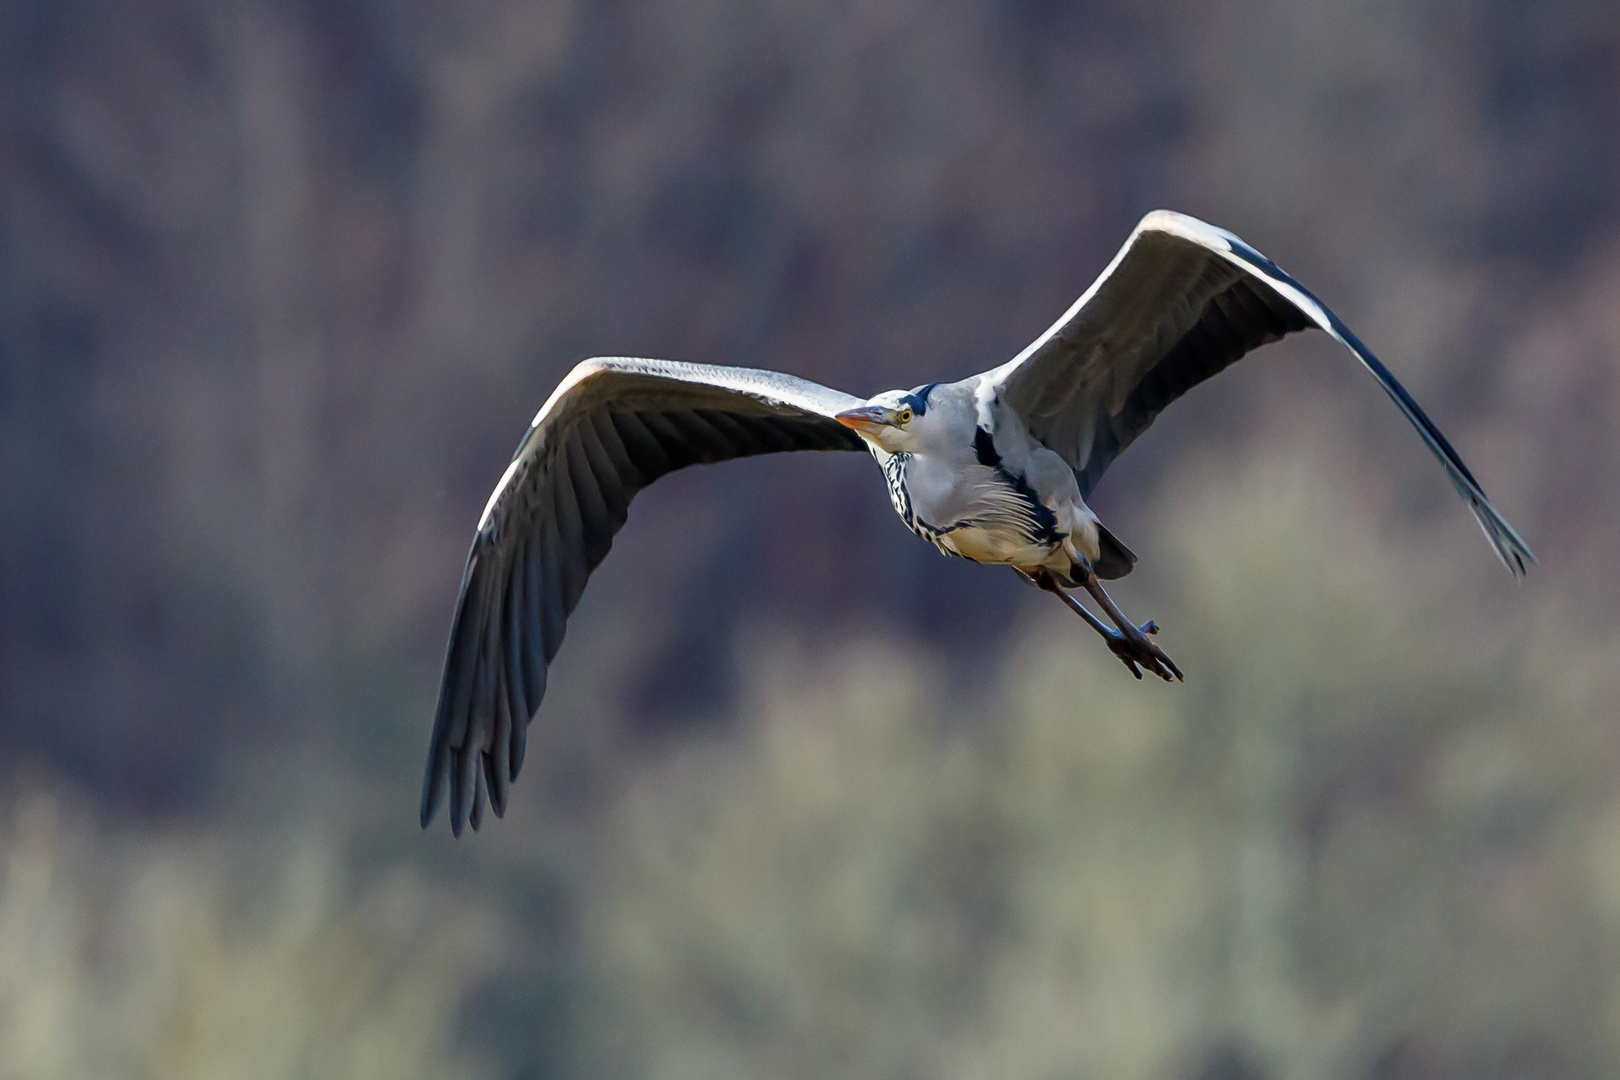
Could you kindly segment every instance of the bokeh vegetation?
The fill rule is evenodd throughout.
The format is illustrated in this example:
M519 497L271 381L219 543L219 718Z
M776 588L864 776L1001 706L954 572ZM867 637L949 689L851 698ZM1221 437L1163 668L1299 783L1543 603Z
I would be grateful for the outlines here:
M1058 609L1030 620L990 689L952 700L931 664L873 641L822 654L762 649L743 733L686 743L640 777L617 811L595 941L608 953L653 1076L1227 1076L1589 1075L1611 1058L1620 985L1613 963L1620 794L1613 775L1617 636L1577 644L1566 630L1532 651L1521 642L1560 622L1561 604L1545 599L1470 600L1456 580L1415 570L1439 538L1402 532L1376 498L1347 507L1342 466L1302 448L1303 461L1241 460L1219 486L1206 474L1167 494L1158 522L1182 572L1157 598L1176 645L1199 674L1184 688L1138 687ZM1536 654L1574 648L1591 661L1584 687Z
M1595 2L1120 4L685 2L15 0L0 12L0 1077L1112 1077L1175 1080L1584 1080L1620 1070L1620 574L1620 6ZM861 393L979 370L1015 352L1073 300L1142 212L1163 204L1233 227L1324 296L1414 389L1544 561L1515 587L1389 402L1325 340L1275 345L1171 409L1098 488L1097 509L1143 560L1116 593L1128 612L1158 619L1185 686L1138 685L1067 611L1004 574L937 557L895 522L868 460L810 455L688 471L647 491L571 625L508 817L459 843L414 829L416 788L447 620L471 524L530 413L577 357L618 351L785 368Z
M1192 677L1180 687L1136 684L1065 610L1036 608L1006 644L993 677L956 693L937 653L864 634L833 644L762 627L747 637L738 706L726 725L572 766L604 787L570 812L553 797L453 850L412 837L364 792L324 791L313 801L338 820L141 827L96 825L93 811L34 790L12 812L0 899L0 1061L16 1076L542 1075L1051 1077L1598 1076L1620 1050L1620 806L1613 705L1620 688L1620 634L1573 630L1579 600L1524 588L1479 593L1480 560L1440 558L1456 522L1413 528L1387 490L1344 499L1355 473L1299 435L1286 462L1268 450L1209 463L1149 502L1170 570L1137 604L1151 606ZM256 812L268 787L348 782L307 760L296 777L243 782L239 811Z

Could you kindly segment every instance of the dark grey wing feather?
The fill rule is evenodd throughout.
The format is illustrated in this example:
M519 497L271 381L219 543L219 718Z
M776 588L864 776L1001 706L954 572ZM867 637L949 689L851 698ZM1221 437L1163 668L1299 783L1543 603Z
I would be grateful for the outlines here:
M659 477L688 465L790 450L866 450L864 442L832 417L860 400L792 376L760 371L628 358L597 358L576 366L541 409L484 510L467 562L452 624L424 782L421 819L425 828L448 795L453 833L481 823L486 802L499 817L523 760L526 728L545 694L548 668L590 574L606 555L636 492Z
M1419 433L1477 519L1500 559L1516 577L1535 556L1490 502L1454 448L1390 372L1323 303L1263 255L1229 232L1171 211L1155 211L1144 218L1101 276L1051 328L1010 362L980 377L980 399L998 398L1028 420L1033 435L1069 463L1087 497L1108 466L1170 402L1256 348L1292 332L1316 326L1346 346L1372 374Z

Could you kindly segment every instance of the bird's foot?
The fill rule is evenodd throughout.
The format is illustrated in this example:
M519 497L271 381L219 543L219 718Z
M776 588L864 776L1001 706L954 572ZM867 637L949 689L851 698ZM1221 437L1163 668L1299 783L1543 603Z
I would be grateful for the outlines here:
M1119 628L1108 626L1065 590L1052 574L1043 568L1024 575L1029 581L1060 599L1104 638L1110 650L1141 680L1144 668L1168 681L1183 679L1182 672L1169 657L1147 637L1158 633L1158 625L1152 621L1137 626L1125 617L1101 589L1093 575L1088 575L1087 587L1095 590Z
M1110 650L1121 659L1138 679L1142 679L1142 668L1168 681L1185 681L1181 669L1148 636L1158 634L1158 625L1151 620L1139 626L1125 616L1101 585L1089 563L1084 563L1081 584L1106 611L1118 630L1105 634Z
M1149 639L1149 635L1157 635L1159 627L1151 620L1138 627L1126 621L1120 630L1112 631L1105 636L1109 650L1125 664L1139 681L1144 669L1167 681L1183 681L1183 673L1164 651Z

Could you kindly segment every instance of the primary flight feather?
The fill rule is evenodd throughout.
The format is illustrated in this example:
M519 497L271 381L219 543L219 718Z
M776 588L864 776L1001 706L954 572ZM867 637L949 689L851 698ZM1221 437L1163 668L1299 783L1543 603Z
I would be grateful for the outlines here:
M1184 215L1158 210L1143 219L1099 278L1054 325L1009 363L970 378L862 399L783 373L645 359L597 358L579 363L541 408L484 508L467 562L450 634L424 782L420 821L425 828L448 795L452 832L480 825L486 803L500 816L523 759L525 730L544 696L548 669L590 573L603 560L637 490L687 465L788 450L865 450L881 466L894 507L909 529L947 553L1014 568L1022 577L1059 597L1092 626L1139 679L1144 669L1170 681L1182 673L1150 638L1158 627L1126 618L1099 583L1128 573L1136 559L1084 502L1105 470L1167 404L1260 345L1314 326L1341 342L1363 363L1411 422L1471 509L1504 565L1517 577L1535 557L1489 501L1455 450L1383 364L1313 295L1237 236ZM1066 590L1087 590L1109 619L1106 623Z

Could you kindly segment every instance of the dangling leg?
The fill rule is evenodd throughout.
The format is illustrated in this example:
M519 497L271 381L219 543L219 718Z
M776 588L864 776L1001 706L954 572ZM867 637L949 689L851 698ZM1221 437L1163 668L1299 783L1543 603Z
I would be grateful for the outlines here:
M1058 597L1103 637L1111 651L1124 663L1138 679L1142 679L1142 667L1167 680L1181 677L1181 673L1165 654L1143 636L1142 631L1157 633L1157 626L1150 622L1142 628L1131 627L1134 637L1121 630L1113 630L1064 589L1050 572L1043 568L1024 576L1034 584Z
M1112 638L1120 636L1117 632L1110 628L1088 609L1063 589L1050 572L1043 568L1037 570L1033 576L1017 571L1032 583L1044 590L1053 593L1105 638Z
M1173 675L1176 680L1183 680L1183 674L1174 662L1155 644L1147 638L1159 631L1156 623L1150 620L1139 627L1126 617L1103 588L1090 566L1086 564L1083 568L1082 585L1102 607L1119 629L1120 635L1131 648L1129 654L1145 667L1169 681ZM1113 650L1124 659L1126 654L1117 649Z

